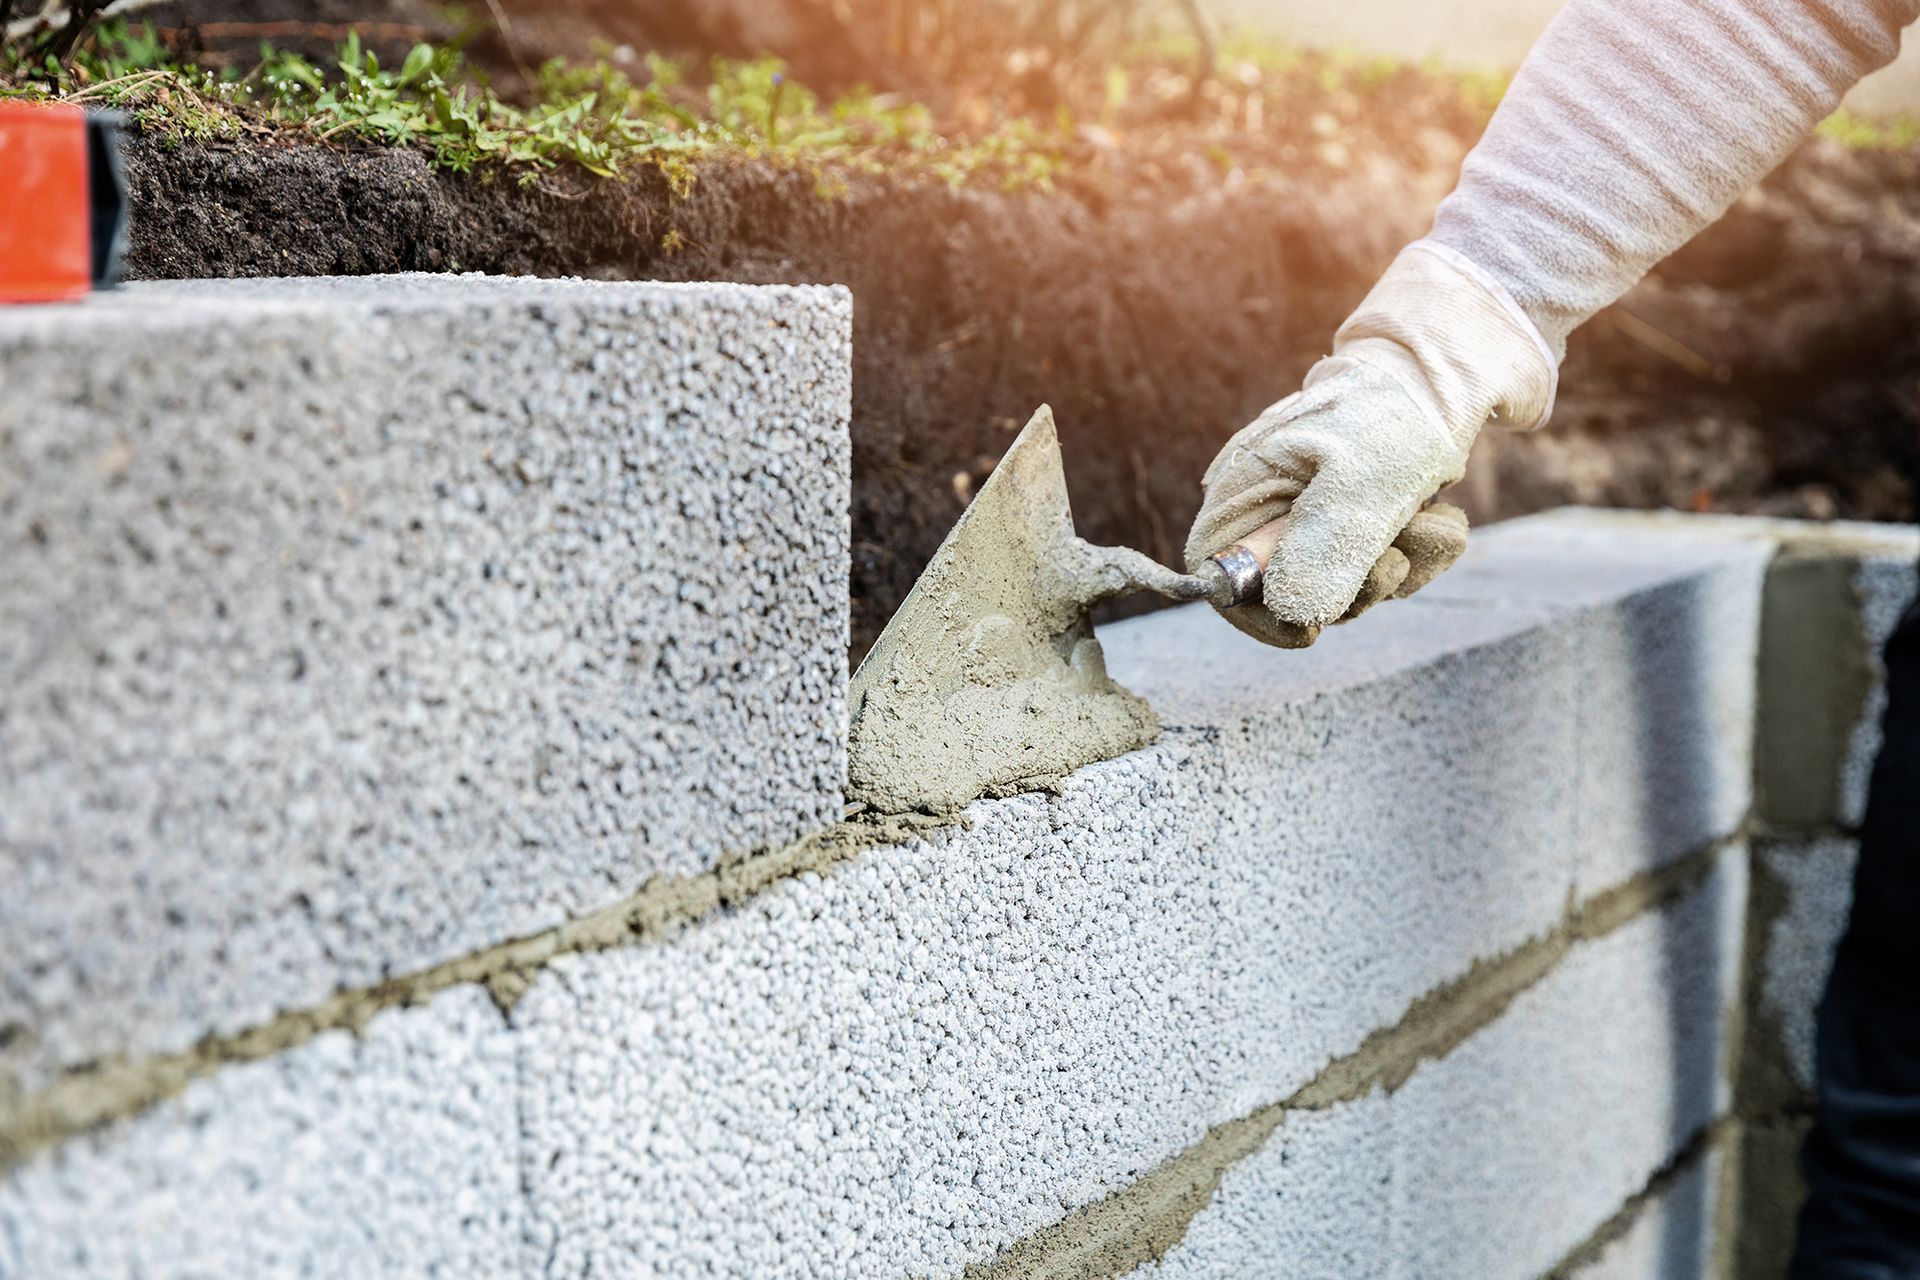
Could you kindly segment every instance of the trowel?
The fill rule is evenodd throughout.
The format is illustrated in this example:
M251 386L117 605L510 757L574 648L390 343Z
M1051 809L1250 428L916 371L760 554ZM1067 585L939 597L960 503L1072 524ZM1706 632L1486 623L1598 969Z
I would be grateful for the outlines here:
M1094 604L1142 589L1183 601L1205 600L1223 608L1260 598L1263 571L1284 523L1278 520L1212 557L1196 575L1177 572L1132 549L1093 545L1075 535L1056 430L1050 407L1036 411L948 535L857 671L849 687L849 799L878 812L950 812L981 796L1033 789L1084 764L1143 746L1157 736L1158 724L1148 704L1110 679L1088 614Z

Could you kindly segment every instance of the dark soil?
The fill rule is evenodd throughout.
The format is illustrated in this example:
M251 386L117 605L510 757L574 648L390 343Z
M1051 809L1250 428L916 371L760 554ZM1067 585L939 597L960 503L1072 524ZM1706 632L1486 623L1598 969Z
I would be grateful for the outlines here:
M134 146L132 275L153 277L455 270L632 278L846 283L855 296L853 647L863 653L1019 425L1044 400L1059 416L1080 531L1175 561L1199 496L1199 476L1224 438L1293 386L1397 246L1422 232L1465 147L1457 132L1432 128L1391 148L1294 147L1265 177L1229 172L1171 149L1117 172L1097 165L1055 194L965 192L909 177L850 177L843 194L824 196L814 175L749 163L708 167L685 199L649 176L618 184L549 176L536 185L436 173L418 154L273 143ZM1920 155L1815 145L1626 299L1574 339L1553 429L1501 440L1464 489L1481 521L1569 501L1899 519L1912 516L1903 470L1914 434L1914 386L1920 375Z

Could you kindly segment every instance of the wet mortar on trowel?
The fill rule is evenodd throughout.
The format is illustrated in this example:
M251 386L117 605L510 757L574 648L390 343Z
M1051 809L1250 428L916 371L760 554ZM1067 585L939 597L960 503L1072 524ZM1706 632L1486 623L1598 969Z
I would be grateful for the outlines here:
M981 796L1042 788L1082 765L1142 747L1158 736L1158 721L1145 701L1112 681L1088 614L1095 603L1142 587L1193 599L1198 582L1124 548L1096 547L1075 537L1052 414L1043 406L965 512L853 678L848 798L880 812L950 812Z

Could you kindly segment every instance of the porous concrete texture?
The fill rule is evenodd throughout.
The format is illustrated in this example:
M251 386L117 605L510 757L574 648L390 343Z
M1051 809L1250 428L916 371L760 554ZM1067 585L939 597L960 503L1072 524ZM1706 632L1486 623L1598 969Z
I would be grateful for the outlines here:
M1476 824L1503 825L1529 813L1545 820L1536 857L1572 857L1581 898L1684 856L1739 827L1750 807L1757 619L1770 543L1708 529L1641 530L1572 512L1513 521L1476 533L1466 558L1417 596L1328 633L1326 644L1283 654L1217 631L1201 606L1102 631L1109 669L1121 683L1147 696L1167 725L1208 726L1256 717L1324 717L1325 734L1280 771L1280 784L1331 790L1349 815L1404 829L1409 839L1470 840ZM1435 690L1404 717L1392 696L1368 707L1381 719L1415 719L1449 782L1408 772L1365 713L1356 713L1332 691L1377 682L1396 669L1419 670L1407 678L1430 688L1460 662L1478 663L1484 680L1451 694ZM1517 773L1500 781L1474 772L1479 755L1525 742ZM1291 822L1292 797L1274 814L1249 813L1249 822ZM1250 786L1238 809L1261 793Z
M541 976L514 1011L528 1038L526 1121L532 1230L554 1276L583 1276L625 1266L760 1276L949 1275L1143 1173L1221 1123L1288 1093L1473 960L1554 925L1566 900L1567 866L1531 861L1504 830L1472 846L1409 846L1388 836L1328 843L1322 827L1242 832L1215 814L1229 775L1225 754L1184 739L1079 771L1057 795L977 804L972 829L914 842L788 885L664 948L562 957ZM1277 759L1303 749L1268 730ZM1404 740L1409 769L1437 767Z
M1702 531L1763 542L1773 550L1762 604L1755 736L1754 881L1748 943L1748 1004L1740 1067L1725 1249L1733 1274L1756 1277L1785 1274L1796 1209L1804 1192L1795 1163L1810 1101L1815 1013L1850 898L1855 829L1863 814L1885 697L1880 650L1914 593L1920 533L1911 527L1634 513L1578 512L1558 518L1663 533Z
M1567 1270L1568 1280L1692 1280L1712 1275L1719 1241L1723 1178L1727 1162L1719 1145L1711 1143L1699 1151L1690 1153L1642 1199L1631 1206L1617 1234L1600 1242L1591 1258Z
M1679 902L1575 947L1549 975L1517 996L1501 1016L1443 1057L1420 1065L1402 1087L1322 1109L1292 1112L1259 1152L1228 1171L1211 1201L1162 1260L1133 1273L1141 1277L1235 1277L1276 1274L1533 1280L1581 1248L1723 1111L1730 1097L1724 1069L1743 933L1745 859L1730 848L1704 883ZM1677 1212L1665 1219L1678 1239L1660 1242L1655 1257L1702 1256L1709 1245L1703 1221ZM1626 1274L1681 1280L1699 1272L1650 1270Z
M557 957L513 1009L525 1224L533 1253L554 1276L594 1271L776 1275L953 1274L1182 1153L1209 1129L1288 1095L1473 966L1561 928L1578 880L1582 721L1580 649L1604 611L1556 613L1488 600L1385 608L1306 654L1267 650L1192 608L1107 629L1114 666L1177 727L1157 746L1078 771L1053 794L978 803L971 824L793 879L657 945ZM1680 685L1666 714L1691 716Z
M1494 604L1538 612L1548 632L1566 632L1569 656L1563 695L1578 703L1578 875L1582 897L1684 855L1743 822L1752 802L1752 735L1759 612L1771 544L1692 526L1644 528L1572 511L1510 521L1478 534L1462 564L1421 593L1435 603L1476 607Z
M201 1081L153 1110L31 1160L0 1178L0 1278L34 1280L58 1277L525 1276L516 1123L516 1062L511 1035L483 990L470 986L445 994L426 1007L390 1011L373 1019L360 1036L333 1031L273 1059L240 1066Z
M850 301L842 289L395 278L144 285L67 306L0 313L0 549L8 580L0 600L0 1099L76 1062L176 1050L351 987L430 965L623 898L653 876L699 872L725 855L784 842L840 817L844 754Z
M1755 1051L1778 1055L1793 1086L1810 1094L1813 1084L1815 1014L1849 910L1853 870L1858 854L1857 841L1841 836L1801 838L1771 838L1757 844L1758 874L1769 877L1779 893L1778 913L1755 923L1764 925L1755 1009L1757 1033L1775 1038L1773 1044L1757 1046Z

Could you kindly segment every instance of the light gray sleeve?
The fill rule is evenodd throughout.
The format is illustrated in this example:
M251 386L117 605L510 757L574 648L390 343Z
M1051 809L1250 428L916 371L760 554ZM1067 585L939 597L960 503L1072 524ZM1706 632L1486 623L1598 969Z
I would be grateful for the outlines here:
M1788 154L1859 79L1897 55L1901 29L1920 13L1920 0L1570 0L1530 53L1480 142L1467 157L1457 189L1440 205L1431 239L1464 255L1503 285L1560 357L1568 334L1713 220Z

